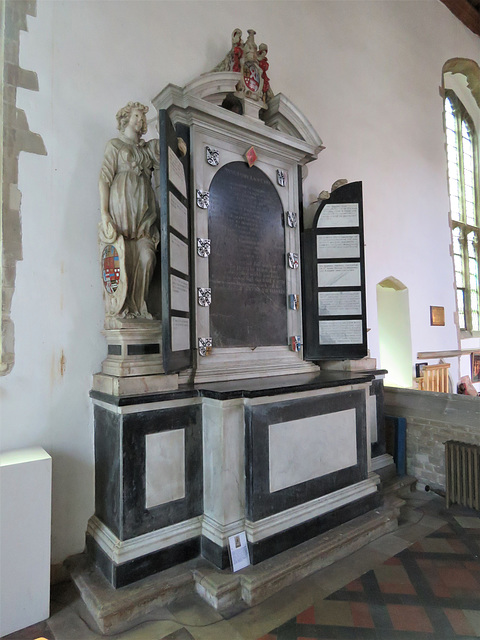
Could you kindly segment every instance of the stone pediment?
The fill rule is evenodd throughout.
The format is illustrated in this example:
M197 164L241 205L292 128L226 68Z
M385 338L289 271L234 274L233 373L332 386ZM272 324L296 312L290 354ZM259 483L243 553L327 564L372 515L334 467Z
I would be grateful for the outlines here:
M216 112L217 117L220 112L225 118L248 119L250 127L254 122L261 126L265 125L270 128L304 142L311 149L311 156L308 161L313 160L323 148L322 141L316 130L298 107L284 95L280 93L271 98L268 102L267 109L263 110L260 118L254 118L250 115L240 116L221 107L222 103L228 94L235 94L240 75L240 72L226 71L204 73L189 83L183 88L170 84L156 97L152 101L157 109L168 109L174 105L183 109L196 108L202 111ZM220 111L210 109L210 105L215 105Z

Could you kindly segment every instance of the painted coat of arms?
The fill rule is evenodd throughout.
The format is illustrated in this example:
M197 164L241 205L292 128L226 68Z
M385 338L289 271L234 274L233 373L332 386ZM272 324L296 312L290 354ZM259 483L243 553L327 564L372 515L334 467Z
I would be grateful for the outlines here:
M106 245L102 254L102 277L105 289L110 294L114 294L118 287L120 280L120 259L117 251L114 245Z
M102 235L100 238L100 256L102 280L104 287L104 297L107 317L117 316L124 304L127 292L127 278L125 266L125 247L124 238L120 235L113 243L103 240Z

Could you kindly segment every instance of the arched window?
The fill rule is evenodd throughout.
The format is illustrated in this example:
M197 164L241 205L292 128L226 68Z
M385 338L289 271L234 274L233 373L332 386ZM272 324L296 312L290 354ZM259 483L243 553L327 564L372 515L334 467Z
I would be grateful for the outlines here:
M477 179L478 166L478 151L474 125L465 108L452 91L447 90L445 96L445 121L447 144L448 173L455 273L459 326L460 330L471 332L480 332L480 292L479 288L480 272L480 224L479 199Z

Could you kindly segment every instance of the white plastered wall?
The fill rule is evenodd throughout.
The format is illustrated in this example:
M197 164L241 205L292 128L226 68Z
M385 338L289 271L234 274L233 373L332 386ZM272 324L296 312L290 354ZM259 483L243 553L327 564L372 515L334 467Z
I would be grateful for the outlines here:
M19 90L17 104L27 112L31 129L42 135L48 156L20 156L19 184L22 194L23 261L18 263L12 311L16 334L16 362L12 373L0 380L1 450L40 445L53 457L53 486L52 561L57 562L83 549L87 521L94 509L93 414L88 395L92 374L98 371L107 349L102 334L103 312L96 237L99 212L97 180L105 143L115 135L115 112L129 100L148 102L169 82L182 86L217 64L228 51L232 29L257 29L257 43L268 43L272 89L285 94L307 115L327 147L311 167L303 190L306 203L340 177L363 181L364 190L369 346L373 356L378 357L375 284L391 274L408 286L412 321L412 352L458 348L454 317L453 271L449 254L448 200L440 89L443 62L453 57L480 58L480 40L459 23L439 0L412 1L254 1L86 1L38 0L37 18L29 18L29 32L21 34L21 65L38 73L39 93ZM445 306L446 327L429 327L429 305Z

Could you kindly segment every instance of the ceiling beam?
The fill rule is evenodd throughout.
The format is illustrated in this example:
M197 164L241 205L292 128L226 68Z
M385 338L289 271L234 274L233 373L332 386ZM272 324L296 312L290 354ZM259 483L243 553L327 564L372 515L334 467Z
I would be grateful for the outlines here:
M480 36L480 14L468 0L441 0L460 21L474 33ZM476 0L472 0L473 3Z

